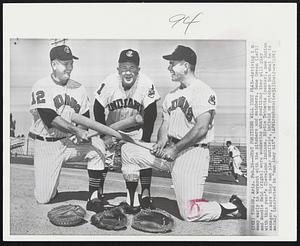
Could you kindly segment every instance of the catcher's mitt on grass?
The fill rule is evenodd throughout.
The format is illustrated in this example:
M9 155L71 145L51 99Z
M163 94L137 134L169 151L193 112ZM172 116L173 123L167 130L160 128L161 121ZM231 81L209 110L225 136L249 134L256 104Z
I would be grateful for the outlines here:
M51 223L57 226L74 226L79 225L85 222L84 217L86 213L86 212L83 208L77 205L73 205L69 204L70 205L63 205L56 207L49 211L47 215Z
M156 209L154 210L146 209L148 210L143 210L141 211L133 217L132 226L134 229L146 232L155 233L166 233L171 231L174 227L174 221L170 214L160 209Z
M128 223L127 217L123 212L121 208L117 207L95 214L91 217L91 224L95 225L98 228L108 230L122 230L127 228L127 221Z

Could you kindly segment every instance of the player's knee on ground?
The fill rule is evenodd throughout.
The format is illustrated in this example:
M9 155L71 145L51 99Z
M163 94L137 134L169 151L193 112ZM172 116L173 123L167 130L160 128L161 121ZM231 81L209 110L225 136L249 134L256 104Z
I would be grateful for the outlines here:
M192 200L186 201L181 203L180 205L178 204L181 216L183 220L191 222L195 221L203 221L201 222L209 221L213 221L219 219L221 214L221 208L218 202L210 202L204 199L194 199Z
M54 199L54 195L55 196L57 191L55 190L56 191L49 190L51 189L40 191L40 190L36 188L34 193L36 201L41 204L46 204L50 202L53 197Z

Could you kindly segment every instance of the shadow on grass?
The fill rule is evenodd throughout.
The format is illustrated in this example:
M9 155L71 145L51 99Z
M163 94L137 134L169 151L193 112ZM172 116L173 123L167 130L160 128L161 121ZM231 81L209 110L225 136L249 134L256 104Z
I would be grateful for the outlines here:
M153 204L156 208L160 208L160 209L164 210L169 213L173 216L181 220L182 220L182 216L181 218L178 207L177 202L176 200L172 200L164 197L154 197L152 198Z
M62 192L58 192L58 193L50 202L50 204L68 201L71 200L87 201L89 197L89 192L87 191L64 191ZM113 193L106 193L104 194L104 198L107 200L113 199L117 197L126 197L126 193L124 192L117 192Z
M166 211L172 215L179 219L182 219L180 215L178 207L177 202L176 200L172 200L164 197L153 197L152 200L155 207ZM50 204L58 203L73 200L83 201L87 201L89 197L89 195L88 191L64 191L62 192L58 192L58 193L55 198L50 201ZM126 197L126 192L113 192L111 193L106 193L105 192L104 197L106 200L110 200L119 197Z
M63 202L71 200L87 201L89 196L88 191L64 191L62 192L58 192L58 193L50 202L50 204L56 203Z

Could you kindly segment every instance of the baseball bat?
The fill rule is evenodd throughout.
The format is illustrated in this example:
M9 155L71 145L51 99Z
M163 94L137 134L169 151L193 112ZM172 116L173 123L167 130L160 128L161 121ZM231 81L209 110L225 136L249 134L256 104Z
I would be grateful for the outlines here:
M142 116L138 114L139 115L132 116L128 118L121 120L110 125L108 126L111 128L115 130L124 130L130 127L138 126L143 124L144 123L143 118ZM88 136L90 138L96 136L100 134L99 132L95 132L97 133L93 133Z
M77 124L82 125L88 128L96 131L99 133L116 137L117 138L134 144L147 149L149 150L152 149L135 140L128 135L122 132L116 130L110 127L97 122L81 115L76 113L74 113L71 118L71 121Z
M132 138L127 134L119 130L118 133L122 136L121 140L128 142L129 142L136 145L144 148L148 150L151 150L151 147L149 147L143 144L143 143L136 140Z

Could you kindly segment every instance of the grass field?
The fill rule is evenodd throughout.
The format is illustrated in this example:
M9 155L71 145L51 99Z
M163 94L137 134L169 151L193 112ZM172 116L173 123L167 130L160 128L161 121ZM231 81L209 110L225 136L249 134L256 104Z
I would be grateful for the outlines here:
M129 222L127 230L117 232L101 230L90 224L90 217L94 214L88 211L86 217L86 223L80 226L67 228L54 226L49 221L47 217L47 212L52 208L62 204L74 204L81 205L84 209L88 195L88 177L86 171L81 169L67 168L63 168L60 177L59 194L50 204L42 205L36 202L33 195L34 183L33 165L16 164L12 163L10 167L10 235L43 235L43 239L53 240L53 235L85 236L92 235L101 240L105 236L136 236L153 236L153 234L145 233L135 230L130 227L132 216L129 216ZM238 220L230 219L211 222L186 222L182 220L179 214L174 192L171 188L171 179L158 177L153 177L152 184L152 194L154 205L159 208L163 209L171 214L175 221L175 230L163 236L203 236L216 235L220 236L225 235L248 235L248 222L244 220ZM208 182L205 185L204 198L221 202L227 202L232 194L237 194L247 205L246 196L246 186L227 183L222 183ZM111 204L117 204L125 199L126 195L125 184L121 174L116 172L109 172L107 178L104 189L105 195Z

